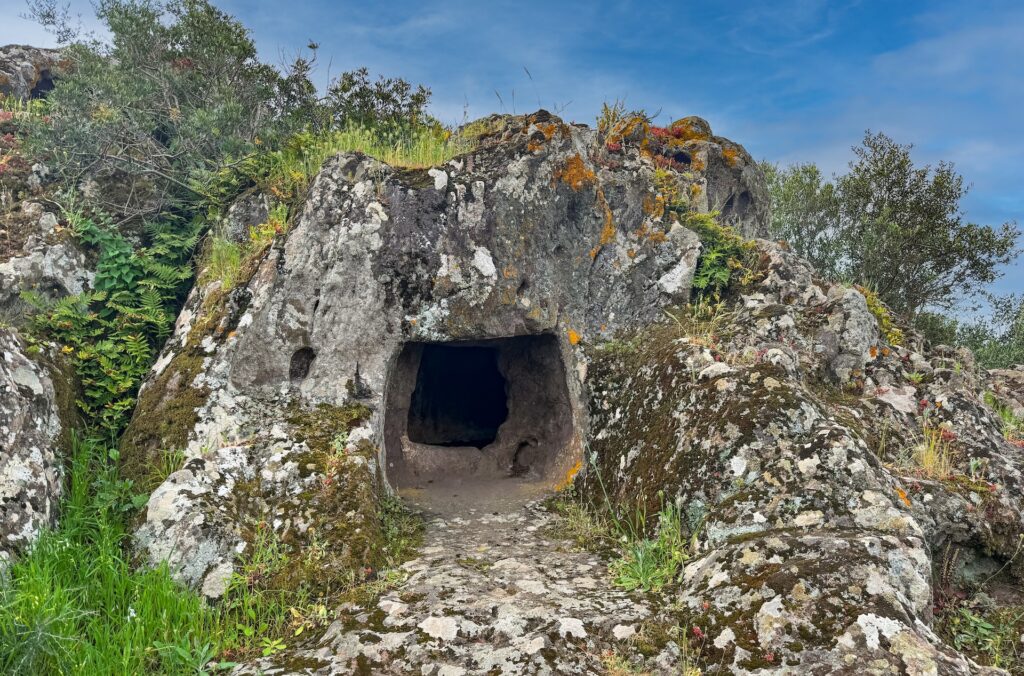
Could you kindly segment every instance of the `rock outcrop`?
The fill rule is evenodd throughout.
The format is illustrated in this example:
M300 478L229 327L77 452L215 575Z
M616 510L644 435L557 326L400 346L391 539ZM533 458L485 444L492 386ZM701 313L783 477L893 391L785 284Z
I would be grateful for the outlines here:
M37 348L33 352L12 330L0 328L0 569L33 542L41 529L54 524L63 490L63 462L68 440L67 436L75 421L74 393L69 390L67 374L55 366L56 361Z
M31 292L49 300L79 294L90 289L94 278L94 273L85 255L79 247L65 235L58 232L58 220L55 214L45 210L40 203L25 201L18 208L3 215L2 222L10 231L6 244L10 247L0 255L0 316L16 321L26 309L21 296L22 292Z
M0 95L9 95L21 99L38 98L43 96L54 87L53 81L62 62L61 50L40 48L21 45L8 45L0 48Z
M573 427L568 441L544 459L544 477L555 482L574 469L581 454L585 413L579 393L584 366L581 341L609 338L620 329L645 325L661 316L663 306L686 301L700 249L696 235L651 213L653 165L637 152L612 161L589 129L569 126L545 113L530 117L492 120L477 152L430 170L395 170L365 156L343 155L328 161L313 184L303 210L286 238L246 271L247 282L228 292L215 284L192 292L174 335L142 391L139 407L121 445L128 469L149 467L160 449L185 447L187 458L205 461L211 476L224 474L227 460L217 449L252 443L297 405L365 406L371 414L346 442L363 439L379 451L381 478L403 472L401 416L386 417L386 391L403 388L394 372L406 345L541 335L557 336L555 355L565 363L554 376L566 382L573 405L565 412ZM194 560L193 550L215 548L217 564L189 579L193 583L222 569L236 556L242 524L221 519L224 535L216 535L209 516L201 536L175 539L182 560ZM149 522L139 541L154 557L164 556L148 543L169 541L178 527L174 515L158 508L162 488L151 501ZM503 435L490 457L507 461L530 439ZM178 474L168 479L189 494L211 479ZM259 449L252 465L261 468L280 448ZM223 504L209 504L207 514L230 512ZM275 514L284 529L306 529Z
M925 353L909 333L904 346L866 290L822 283L808 263L769 241L747 245L750 259L723 302L686 306L702 251L702 239L667 207L715 211L749 237L761 234L767 213L761 176L743 148L718 137L697 117L661 129L625 123L614 134L571 126L543 112L532 116L493 117L476 124L479 148L442 166L424 170L396 169L355 153L327 161L287 235L244 264L233 289L213 280L192 290L172 337L147 382L121 448L127 473L143 477L166 449L184 449L184 462L154 491L135 541L150 562L169 560L177 577L216 599L263 528L297 548L326 547L335 570L376 560L380 540L373 507L390 485L420 487L449 471L508 473L550 488L571 485L617 509L655 511L668 499L686 513L695 544L671 606L707 637L708 663L735 674L780 667L830 673L859 669L921 673L972 673L977 666L938 639L931 629L935 570L1010 562L1024 529L1020 502L1021 458L981 399L981 378L966 354ZM480 426L467 436L417 438L416 393L430 345L466 350L490 350L507 398L502 426L473 448ZM516 409L515 387L532 387L568 426L531 436ZM944 452L943 466L918 458L923 447ZM470 471L449 460L461 453L476 454ZM539 337L551 343L550 353L517 341Z
M977 667L937 641L931 630L934 562L951 542L984 557L986 551L1011 560L1024 523L1018 502L1021 458L998 434L998 426L980 405L979 394L961 381L951 389L944 376L911 385L911 363L926 364L924 356L883 341L863 295L853 289L821 286L805 263L774 244L760 243L759 280L744 288L735 305L678 315L678 322L652 327L596 350L591 372L592 453L595 470L586 479L596 497L609 491L617 502L657 510L666 499L678 505L696 534L699 553L686 565L677 599L689 612L689 621L708 635L707 660L738 672L797 665L816 673L837 673L866 663L879 670L915 673L973 673ZM953 474L928 477L911 456L929 434L957 436L964 462ZM969 478L965 460L985 457L985 471Z

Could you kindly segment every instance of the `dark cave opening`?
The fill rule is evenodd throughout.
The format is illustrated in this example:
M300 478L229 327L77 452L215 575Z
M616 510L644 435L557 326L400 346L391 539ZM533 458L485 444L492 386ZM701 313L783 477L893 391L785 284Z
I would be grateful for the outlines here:
M411 398L408 416L408 436L411 441L439 446L473 446L481 448L495 441L500 426L508 416L505 379L498 368L497 350L493 347L428 344L423 347L415 388Z
M575 424L559 341L551 334L445 342L409 342L403 345L389 369L384 426L384 443L389 480L397 487L424 486L435 481L513 477L528 481L557 480L571 463L568 457Z

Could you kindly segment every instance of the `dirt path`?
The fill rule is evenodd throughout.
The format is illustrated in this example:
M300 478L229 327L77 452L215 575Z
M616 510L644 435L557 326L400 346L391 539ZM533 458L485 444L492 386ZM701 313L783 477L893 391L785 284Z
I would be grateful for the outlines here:
M428 522L421 556L403 565L410 577L398 588L384 595L373 608L348 607L328 630L319 647L294 656L288 667L308 673L357 673L456 676L462 674L579 674L606 673L601 654L616 648L625 649L640 621L651 613L642 600L611 587L606 566L595 554L573 551L551 533L551 528L561 517L543 508L538 491L527 483L510 486L507 479L500 485L432 487L430 491L410 492L404 497L423 511ZM672 671L670 650L661 659L667 673Z

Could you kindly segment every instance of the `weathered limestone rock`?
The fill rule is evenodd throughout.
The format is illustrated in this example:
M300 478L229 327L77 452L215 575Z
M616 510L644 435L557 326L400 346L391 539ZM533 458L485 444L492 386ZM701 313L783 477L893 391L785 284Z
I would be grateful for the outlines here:
M73 399L62 389L60 381L64 375L45 365L45 360L28 356L25 344L13 330L0 328L0 568L4 568L11 558L33 542L42 528L53 525L62 493L63 459L68 431L73 413Z
M165 448L185 448L188 475L174 476L154 494L139 542L155 560L167 556L161 543L169 531L189 533L175 539L181 561L205 561L205 571L181 571L182 578L196 584L236 556L239 539L172 522L186 518L184 509L166 509L170 495L207 495L205 506L191 503L187 518L223 522L232 489L207 491L211 478L188 468L201 459L209 472L222 473L220 449L242 447L251 467L260 468L281 449L252 441L281 421L280 413L294 403L366 406L371 413L363 428L369 443L380 450L381 473L392 478L404 471L402 449L387 443L389 426L405 424L387 418L384 392L397 386L394 366L406 344L473 341L533 335L552 336L563 364L554 368L568 387L567 440L548 452L542 475L553 484L578 467L585 417L580 395L583 343L609 338L620 329L645 325L660 317L665 305L686 301L701 246L696 235L644 210L652 195L652 162L636 154L613 166L603 166L595 133L543 114L502 120L474 153L430 170L396 170L361 155L343 155L328 161L311 188L305 207L286 238L245 274L247 282L226 293L215 284L192 292L174 334L142 392L139 407L122 443L127 466L141 476ZM499 433L493 457L512 459L531 439ZM247 527L238 521L224 527L239 533ZM193 556L193 552L214 550L217 556Z
M821 673L859 669L871 672L974 673L978 667L939 640L931 630L935 567L952 547L965 567L1010 561L1024 529L1020 500L1022 461L981 399L981 378L967 355L888 344L878 329L885 314L857 289L821 282L808 263L777 244L757 240L749 271L721 305L684 309L702 248L699 238L659 208L655 177L690 195L689 208L729 210L739 229L756 236L764 211L752 186L744 209L736 191L759 180L750 158L695 117L613 140L542 114L485 119L477 151L429 170L395 169L354 153L327 161L289 232L245 266L232 290L216 281L194 289L146 385L121 449L127 472L145 477L163 450L183 449L184 464L155 490L135 541L150 561L170 560L175 575L215 599L264 528L300 548L325 542L338 569L374 559L374 505L388 484L415 488L453 468L457 455L481 451L462 471L524 473L547 489L571 484L626 509L641 505L649 515L670 499L684 512L698 547L673 591L674 607L706 635L707 665L737 673L783 668ZM417 438L411 421L421 355L433 344L492 350L506 394L533 378L538 381L507 400L509 418L480 446ZM402 645L476 638L424 606L412 623L382 639ZM316 658L338 649L349 658L385 659L351 632L338 629ZM564 421L534 434L511 409L533 398ZM914 460L925 435L953 444L949 466L939 471ZM542 360L515 362L511 339L544 338L553 348ZM588 640L589 629L570 614L549 625L551 641ZM293 414L297 410L336 420L311 436ZM680 661L665 652L652 668L670 674ZM340 509L338 495L356 496Z
M15 250L6 252L7 257L0 256L0 315L15 319L25 310L21 295L22 291L31 291L51 300L81 293L91 288L95 276L82 250L66 237L57 232L58 221L54 213L46 211L38 202L23 202L18 210L7 215L6 226L18 229L11 238L19 243Z
M40 48L21 45L8 45L0 48L0 95L11 95L19 99L38 98L53 88L53 79L62 59L60 50Z
M806 263L773 243L761 242L755 282L740 290L740 303L728 304L711 317L681 313L678 322L647 328L628 339L597 348L590 370L591 447L595 469L585 479L595 497L610 491L615 502L658 510L663 499L677 503L697 536L701 553L686 566L678 595L696 626L713 639L707 662L738 673L797 664L813 672L832 673L854 667L922 673L976 673L977 667L940 642L931 631L934 572L951 560L992 572L1001 564L983 565L988 556L1012 562L1024 527L1019 501L1022 458L999 434L999 425L981 403L968 363L952 368L953 357L933 357L928 382L910 376L924 357L884 342L862 296L856 290L819 284ZM926 433L955 439L953 474L930 477L912 456Z

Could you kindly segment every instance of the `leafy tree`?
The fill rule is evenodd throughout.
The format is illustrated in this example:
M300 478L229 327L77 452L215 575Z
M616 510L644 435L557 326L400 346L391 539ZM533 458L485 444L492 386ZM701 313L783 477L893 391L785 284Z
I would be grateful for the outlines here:
M990 316L964 322L938 313L926 312L919 314L916 320L917 327L932 344L964 345L972 350L979 364L986 368L1005 368L1024 363L1024 295L994 296L989 295L988 300L992 310Z
M838 239L839 202L834 186L826 181L818 167L811 163L791 165L783 168L768 162L764 162L760 165L767 176L772 206L772 220L770 225L773 236L788 242L798 254L812 262L819 272L832 278L838 274L842 251Z
M996 227L965 222L960 204L968 189L950 162L915 167L910 154L912 146L898 144L886 135L867 132L849 167L849 172L835 178L833 183L824 182L816 166L804 165L781 170L768 169L774 208L773 233L789 240L796 250L817 263L825 274L853 281L873 289L895 311L912 318L924 308L948 309L999 277L999 267L1015 259L1018 229L1009 223Z
M430 90L422 85L414 87L404 79L380 77L372 82L366 67L342 73L328 88L325 104L336 126L342 126L349 121L364 125L414 125L424 120L424 110L431 94Z
M202 193L194 179L204 171L213 170L254 149L261 135L271 134L284 115L280 100L281 77L277 70L260 62L249 32L238 21L203 0L174 0L164 3L141 0L99 0L95 12L112 36L108 43L93 39L68 46L68 59L71 64L48 97L52 123L39 126L34 139L38 153L49 157L66 183L76 185L86 178L100 178L92 193L102 208L129 216L150 216Z

